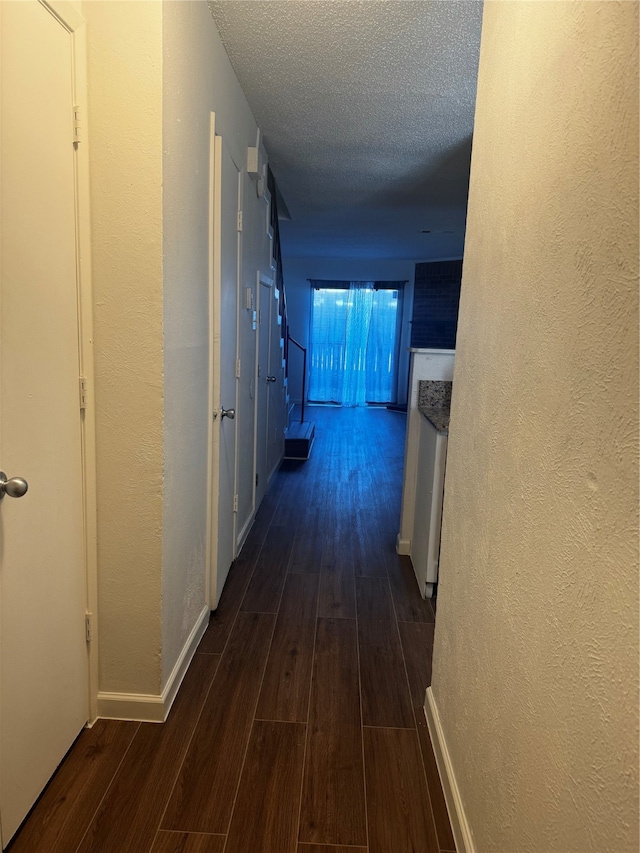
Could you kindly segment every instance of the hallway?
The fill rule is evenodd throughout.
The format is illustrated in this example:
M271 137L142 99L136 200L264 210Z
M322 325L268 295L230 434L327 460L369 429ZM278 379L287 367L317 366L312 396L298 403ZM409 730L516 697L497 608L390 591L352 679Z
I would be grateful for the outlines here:
M409 560L395 555L402 477L405 416L385 409L348 409L313 407L307 416L316 422L316 443L308 463L285 463L272 484L188 672L165 725L102 720L81 735L10 848L13 853L363 853L442 853L455 850L422 708L425 688L430 681L434 615L430 602L421 600Z

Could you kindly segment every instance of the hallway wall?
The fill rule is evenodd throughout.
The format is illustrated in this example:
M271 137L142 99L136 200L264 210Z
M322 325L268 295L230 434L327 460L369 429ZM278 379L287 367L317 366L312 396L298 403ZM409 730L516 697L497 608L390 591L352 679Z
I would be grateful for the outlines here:
M233 71L205 0L171 0L163 2L163 202L165 430L164 435L163 619L162 679L167 679L205 602L207 504L209 215L209 112L215 112L216 128L240 169L246 168L246 148L256 144L257 126ZM241 270L246 271L255 292L257 264L268 267L264 202L254 192L246 195ZM253 484L253 455L244 451L239 464L249 468L242 480ZM255 348L255 332L241 322L239 334L249 336ZM245 359L245 377L253 374L251 359ZM248 422L253 429L253 411ZM263 253L255 251L256 241Z
M210 111L216 112L216 129L239 166L246 167L246 147L256 143L257 127L222 45L205 0L154 3L142 2L86 2L82 8L88 22L89 108L96 377L97 435L100 690L106 703L119 693L135 702L152 702L161 694L193 628L206 606L207 452L208 413L209 159ZM253 210L246 216L247 268L269 262L264 203L252 194ZM252 466L251 452L242 456Z
M208 50L215 27L205 3L163 3L163 276L165 407L164 457L165 466L163 544L163 634L162 676L164 684L205 602L207 513L208 398L209 179L209 120L213 83L212 52Z
M158 695L161 689L162 619L161 564L162 560L164 386L163 366L162 149L162 4L143 2L85 2L81 8L87 21L90 174L95 343L99 609L100 691Z
M466 243L447 466L432 691L476 851L632 853L638 843L638 4L621 2L521 3L485 2Z

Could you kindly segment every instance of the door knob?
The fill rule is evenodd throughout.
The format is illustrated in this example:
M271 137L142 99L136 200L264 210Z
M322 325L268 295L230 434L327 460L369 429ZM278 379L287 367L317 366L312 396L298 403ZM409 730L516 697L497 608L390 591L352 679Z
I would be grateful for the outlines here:
M276 381L276 376L267 376L267 382L271 383L275 383L277 380Z
M8 479L5 473L0 470L0 499L1 501L5 494L13 498L18 498L24 496L28 489L28 482L22 478L16 477Z
M223 407L221 407L221 418L228 417L228 418L233 420L235 417L235 410L234 408L226 409Z

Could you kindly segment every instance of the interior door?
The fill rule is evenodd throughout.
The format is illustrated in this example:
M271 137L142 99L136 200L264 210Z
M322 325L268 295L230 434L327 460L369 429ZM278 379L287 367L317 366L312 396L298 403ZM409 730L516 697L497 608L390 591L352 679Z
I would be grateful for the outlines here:
M75 188L73 34L46 6L34 0L0 3L1 56L0 261L0 466L11 477L25 478L29 490L19 499L6 494L0 502L0 810L3 848L7 844L88 718L88 661L85 637L86 581L84 546L82 444L79 396L79 335ZM19 482L8 492L21 493Z
M240 197L240 172L221 137L213 134L213 175L211 217L212 249L211 334L211 363L213 378L213 411L211 488L212 492L211 554L212 558L210 593L210 607L216 608L231 565L235 557L236 529L236 456L237 436L236 432L237 384L236 374L239 243L238 217Z
M256 487L256 507L259 507L266 492L270 472L267 466L268 423L268 403L270 382L269 377L270 328L271 316L270 312L272 292L272 280L259 273L258 318L258 357L257 380L256 457L257 482Z
M256 344L257 332L254 316L257 302L255 259L259 252L263 236L259 229L246 225L253 225L249 217L255 216L255 185L244 170L241 174L243 219L245 227L241 233L241 249L239 263L238 279L241 284L239 291L237 332L238 338L238 360L237 369L238 401L236 417L237 425L237 460L236 483L237 504L236 523L236 554L240 552L253 521L255 511L256 481L255 438L256 404Z
M284 357L284 343L282 337L282 319L280 311L280 294L278 289L274 287L271 291L269 306L270 341L269 347L268 388L267 466L268 476L272 475L279 465L284 453L284 438L286 414L286 408L283 357Z

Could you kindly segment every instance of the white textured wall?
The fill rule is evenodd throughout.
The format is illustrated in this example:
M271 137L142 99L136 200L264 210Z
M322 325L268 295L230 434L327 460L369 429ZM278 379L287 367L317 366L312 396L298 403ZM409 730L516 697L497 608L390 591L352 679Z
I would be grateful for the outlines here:
M208 204L210 111L216 112L216 128L242 168L247 146L255 144L257 128L204 0L169 2L92 2L82 6L88 21L92 215L95 304L99 557L100 691L107 692L160 694L205 603L206 574L208 379ZM249 227L261 228L260 246L265 245L264 204L256 198L254 204L262 216L249 217ZM244 464L252 465L252 454L243 455Z
M162 227L161 4L145 2L85 2L82 10L87 19L92 233L96 387L100 690L158 694L161 684L161 591L163 452Z
M208 401L209 173L209 131L213 81L211 49L213 22L205 2L165 2L163 7L163 146L165 386L165 479L163 544L163 683L168 677L205 603L207 504Z
M433 670L433 693L477 850L501 853L635 853L638 849L638 133L638 6L634 2L486 2L444 508L440 587Z
M205 0L176 0L162 3L163 25L163 152L164 258L165 479L163 543L163 682L168 677L205 603L206 548L208 389L208 259L209 120L212 110L216 115L216 129L242 169L246 164L246 147L255 144L257 127L233 72ZM250 199L259 217L245 216L244 242L253 245L254 231L264 252L266 233L265 206L254 193ZM251 468L243 481L253 482L253 416L250 412L249 452L241 452L240 465ZM255 286L255 252L250 252L244 264ZM253 363L246 358L245 375L253 373Z

